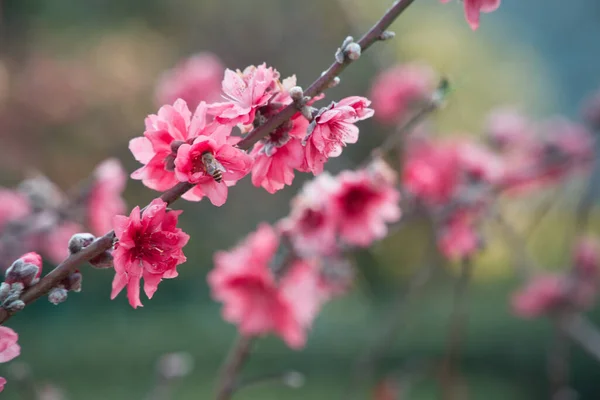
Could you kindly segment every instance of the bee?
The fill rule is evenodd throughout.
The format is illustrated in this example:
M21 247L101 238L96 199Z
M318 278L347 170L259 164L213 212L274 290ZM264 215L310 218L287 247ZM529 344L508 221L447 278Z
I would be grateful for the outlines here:
M219 161L215 159L212 153L207 151L202 154L201 158L205 168L207 174L211 175L216 182L220 183L223 177L222 175L226 170Z

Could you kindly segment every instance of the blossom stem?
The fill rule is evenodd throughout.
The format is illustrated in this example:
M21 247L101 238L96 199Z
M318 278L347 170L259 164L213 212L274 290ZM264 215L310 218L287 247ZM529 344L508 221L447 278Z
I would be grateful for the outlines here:
M412 4L415 0L396 0L379 21L366 33L361 38L357 43L360 47L362 53L376 42L381 40L380 36L408 6ZM242 140L238 143L238 147L246 150L263 137L273 131L293 116L297 111L297 107L292 103L286 107L280 112L252 131ZM334 61L327 70L304 91L304 96L314 97L326 90L332 82L352 61L347 56L342 63Z
M460 274L454 288L454 293L452 314L450 319L448 337L447 335L446 349L441 372L442 382L448 384L454 381L455 372L452 370L459 356L463 342L468 319L468 315L466 307L468 300L468 286L472 276L473 268L472 258L466 257L462 259ZM447 398L451 399L455 398L452 384L450 387L444 390L444 396L448 396Z
M80 252L70 256L61 263L38 283L27 290L22 296L22 300L27 304L46 294L80 265L99 255L112 247L115 236L113 230L95 241ZM396 0L383 16L358 42L363 52L375 42L380 40L380 36L407 7L416 0ZM290 104L280 112L252 131L238 144L239 148L246 150L250 149L252 145L291 118L297 110L294 104ZM337 76L352 62L347 57L343 63L333 62L327 71L311 84L309 88L303 93L307 96L313 97L324 91ZM161 199L170 205L184 194L195 186L186 182L182 182L162 194ZM9 319L12 315L5 309L0 309L0 325Z
M567 398L566 394L570 392L569 381L569 344L564 329L565 321L565 317L564 313L557 313L553 321L553 339L548 351L548 371L551 399L556 400Z
M239 372L249 356L254 342L254 337L239 335L233 345L228 356L223 364L217 389L216 400L227 400L231 398L236 388L236 383Z

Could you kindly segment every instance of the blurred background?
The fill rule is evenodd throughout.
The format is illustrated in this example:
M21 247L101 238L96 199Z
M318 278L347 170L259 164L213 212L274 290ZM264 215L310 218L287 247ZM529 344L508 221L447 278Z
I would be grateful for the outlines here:
M266 62L279 70L283 77L296 74L300 85L306 86L331 64L335 50L349 33L359 37L388 8L389 0L339 0L335 1L237 0L78 0L0 0L0 185L12 187L33 171L41 171L65 190L87 177L101 160L116 156L130 173L139 166L127 149L128 140L143 133L145 116L157 110L153 92L160 74L183 58L201 51L213 51L229 69ZM294 186L272 195L244 180L231 190L228 202L218 210L205 201L198 204L176 203L185 210L180 225L192 237L185 251L189 261L179 268L180 278L163 282L159 291L142 309L132 310L123 294L110 302L111 271L85 269L83 293L71 294L67 302L55 307L42 298L7 324L19 333L23 353L16 361L27 364L36 382L60 386L68 399L146 399L156 383L155 362L165 353L186 351L194 362L193 370L174 388L173 399L210 399L215 376L237 329L220 318L220 305L212 302L205 279L216 250L229 248L263 221L273 222L287 214L289 200L308 176L297 175ZM418 61L430 64L438 73L449 77L454 90L447 107L434 116L432 125L440 135L480 135L489 110L509 104L538 119L560 113L578 120L582 101L600 86L600 4L595 0L562 1L556 0L504 1L498 12L483 15L480 30L471 32L458 1L443 6L438 0L419 0L392 26L397 38L374 47L341 76L342 84L327 93L327 99L366 94L378 71L399 62ZM244 372L249 377L296 369L306 377L303 387L294 390L279 384L260 385L237 394L238 399L342 399L353 374L354 361L373 343L389 315L402 312L403 326L375 366L372 377L355 389L359 398L370 399L374 383L394 374L413 377L408 399L439 399L439 386L422 367L442 356L451 308L451 284L456 266L442 262L408 307L399 307L396 298L405 291L410 275L421 263L426 233L417 224L388 238L370 250L355 254L359 272L353 291L328 305L318 318L304 351L291 351L277 338L262 339ZM511 250L490 228L487 249L478 259L469 307L470 318L462 355L462 373L473 399L548 399L545 354L550 341L550 325L546 320L524 321L512 316L507 297L517 286L509 258ZM568 260L574 232L571 224L574 202L584 185L576 181L512 203L510 210L520 221L532 220L539 203L551 196L553 207L527 244L538 263L550 269L562 268ZM370 119L361 124L361 140L326 166L333 172L355 165L390 132ZM599 364L578 349L573 349L573 384L582 399L597 399ZM125 196L130 207L148 202L157 194L130 179ZM1 398L25 399L27 395L13 380L18 368L2 363L0 374L10 380ZM590 316L600 323L600 312Z

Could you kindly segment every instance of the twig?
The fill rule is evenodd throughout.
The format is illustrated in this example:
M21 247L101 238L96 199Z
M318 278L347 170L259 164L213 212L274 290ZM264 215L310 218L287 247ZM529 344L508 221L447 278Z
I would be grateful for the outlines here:
M468 286L472 276L473 264L471 258L465 257L462 261L460 274L454 288L453 309L449 324L445 354L442 366L442 381L448 383L453 381L454 372L452 370L460 354L468 319L468 313L466 308L468 299ZM443 398L455 398L453 390L444 390Z
M245 336L239 335L223 365L217 389L216 400L227 400L231 398L236 388L236 382L238 374L240 370L250 354L254 338L250 336Z
M569 344L565 330L565 322L563 313L557 313L553 319L553 332L554 336L548 351L548 371L550 392L552 400L566 400L568 395L571 391L569 384Z
M241 389L245 389L249 387L264 385L264 384L279 383L291 388L298 388L302 386L304 382L304 375L299 372L291 370L293 371L280 372L268 374L242 380L239 380L235 385L234 393L235 392Z
M27 305L45 294L59 282L66 277L79 266L112 247L115 236L112 230L81 251L67 258L37 284L26 291L21 298ZM380 40L380 36L407 7L416 0L396 0L382 17L358 42L363 53L373 44ZM298 111L294 104L290 104L280 112L252 131L238 143L238 147L245 150L251 149L252 145L288 120ZM327 89L331 83L352 61L347 56L343 63L335 61L324 74L311 84L304 94L308 96L313 97ZM163 193L161 199L170 204L178 199L195 185L183 182ZM0 309L0 325L12 316L6 309Z

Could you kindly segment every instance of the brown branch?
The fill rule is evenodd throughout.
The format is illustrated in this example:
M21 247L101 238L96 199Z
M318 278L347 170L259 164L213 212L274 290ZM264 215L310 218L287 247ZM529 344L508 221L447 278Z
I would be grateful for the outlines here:
M44 295L79 266L112 247L115 233L111 231L80 252L70 256L47 275L37 284L26 291L21 299L27 304ZM397 0L385 13L382 18L358 41L362 52L366 51L371 45L380 40L380 36L391 24L414 0ZM295 104L291 104L280 112L252 131L238 144L239 148L246 150L250 149L252 145L291 118L297 111ZM306 96L314 97L328 88L333 80L353 61L346 57L343 63L334 62L325 73L310 85L308 89L304 92ZM160 197L168 204L174 202L195 185L183 182L163 193ZM0 324L4 323L11 315L6 309L0 309Z
M393 5L389 8L381 19L358 41L362 52L366 51L371 45L380 40L380 36L405 9L416 0L396 0ZM295 104L292 103L286 107L279 113L251 132L239 143L239 147L244 148L249 148L260 139L274 130L292 117L298 110ZM304 96L314 97L326 90L333 81L352 61L346 57L343 63L333 62L323 75L311 84L304 92Z
M231 398L236 388L236 382L239 371L249 356L251 351L252 344L254 343L254 337L239 335L223 365L217 389L216 400L227 400Z

